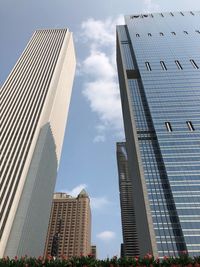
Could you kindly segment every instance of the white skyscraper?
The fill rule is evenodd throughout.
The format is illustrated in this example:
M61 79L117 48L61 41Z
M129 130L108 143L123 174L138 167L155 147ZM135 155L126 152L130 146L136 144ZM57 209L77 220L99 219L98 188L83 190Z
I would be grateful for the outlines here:
M43 253L44 245L48 224L52 199L61 152L71 93L75 69L75 56L72 35L67 29L57 29L55 30L39 30L34 33L27 46L0 90L0 149L1 153L0 162L0 257L7 255L12 256L19 255L37 256Z

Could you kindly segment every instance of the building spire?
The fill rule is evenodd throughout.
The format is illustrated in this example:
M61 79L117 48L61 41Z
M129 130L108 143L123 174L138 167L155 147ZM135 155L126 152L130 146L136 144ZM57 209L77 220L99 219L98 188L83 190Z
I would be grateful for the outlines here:
M86 191L85 189L82 189L80 193L79 192L78 197L88 197L89 199L89 196Z

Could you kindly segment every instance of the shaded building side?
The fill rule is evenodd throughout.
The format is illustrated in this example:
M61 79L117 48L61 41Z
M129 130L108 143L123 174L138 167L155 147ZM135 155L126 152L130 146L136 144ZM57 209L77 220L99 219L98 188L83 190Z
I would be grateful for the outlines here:
M119 187L120 197L121 215L122 224L123 242L122 248L123 252L123 256L129 257L134 256L138 256L139 254L138 239L136 227L135 216L134 208L133 191L132 187L133 185L131 181L129 172L128 167L128 160L126 148L126 143L124 142L118 142L117 145L117 158L119 178Z

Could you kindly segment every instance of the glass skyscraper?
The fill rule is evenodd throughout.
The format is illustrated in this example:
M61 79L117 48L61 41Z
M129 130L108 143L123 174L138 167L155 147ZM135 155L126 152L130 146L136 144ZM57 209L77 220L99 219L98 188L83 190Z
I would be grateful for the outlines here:
M188 252L190 256L199 255L200 251L200 12L176 12L174 13L163 13L125 16L126 25L117 26L117 61L122 105L127 146L128 159L132 185L139 247L141 256L151 251L155 256L178 255L184 251Z

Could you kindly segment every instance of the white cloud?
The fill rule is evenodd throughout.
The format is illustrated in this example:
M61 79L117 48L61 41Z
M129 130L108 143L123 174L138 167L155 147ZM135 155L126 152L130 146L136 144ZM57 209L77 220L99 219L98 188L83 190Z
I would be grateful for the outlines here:
M116 18L117 19L109 18L105 19L104 21L102 20L95 20L94 18L90 18L82 23L81 26L82 31L83 29L82 37L86 42L91 39L92 43L92 48L94 45L105 46L109 46L114 44L116 39L115 34L116 29L116 25L119 25L124 24L124 19L122 15L121 15Z
M117 91L118 87L117 83L114 81L110 80L105 83L105 81L101 80L97 80L95 81L86 83L85 86L83 93L89 101L90 103L91 110L97 113L104 127L109 126L113 127L116 130L121 130L122 126L122 120L121 105L120 101L119 92Z
M93 140L94 143L105 142L105 135L99 135L95 136L95 138Z
M99 124L99 125L96 126L96 128L98 131L99 132L104 132L106 128L104 125Z
M80 72L84 73L86 78L83 87L83 94L89 102L91 110L97 114L99 119L99 123L97 127L97 134L93 141L96 142L104 142L106 138L106 131L111 130L115 133L116 136L123 137L123 125L119 90L117 78L116 64L112 63L115 56L116 46L116 38L115 34L116 30L116 26L124 23L122 15L114 19L109 18L103 21L97 20L91 18L81 24L82 31L83 29L82 35L89 44L90 53L82 62Z
M108 231L104 231L98 234L97 233L97 238L101 239L102 241L106 241L107 242L113 240L116 236L115 232L107 230Z
M87 187L87 185L85 184L80 184L78 185L71 190L65 190L70 196L77 197L77 196L81 191L82 189L86 189Z
M106 197L92 197L90 198L91 208L94 209L99 209L106 208L104 207L110 204L110 203Z
M159 4L153 2L155 1L151 0L144 0L145 9L144 12L156 12L160 11L160 7Z
M96 50L91 50L91 52L89 56L84 60L82 65L84 72L85 73L91 76L92 76L93 79L104 79L109 81L111 79L115 78L116 72L115 68L111 65L109 57L104 53Z

